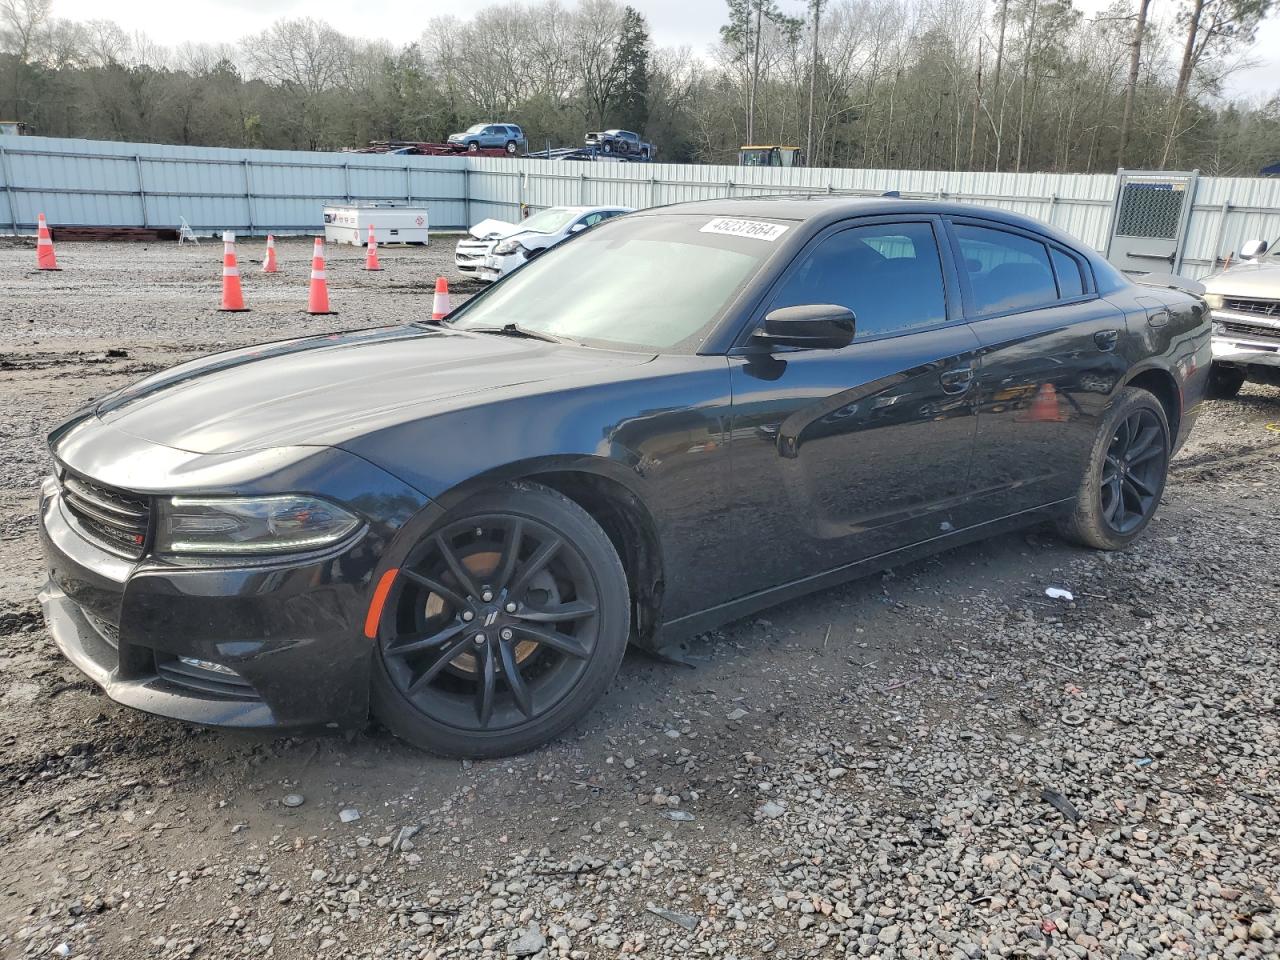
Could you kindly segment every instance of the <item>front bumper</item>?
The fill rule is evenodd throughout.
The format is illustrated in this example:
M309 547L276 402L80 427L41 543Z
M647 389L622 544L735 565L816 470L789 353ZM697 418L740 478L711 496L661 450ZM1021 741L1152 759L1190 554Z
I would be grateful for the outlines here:
M491 240L479 240L467 238L458 242L455 251L455 266L462 273L474 276L479 275L483 268L486 259L495 243Z
M525 258L520 252L506 255L490 254L485 257L483 262L476 274L477 278L485 282L494 282L511 272L525 262Z
M1213 315L1212 349L1214 361L1235 364L1280 367L1280 318L1263 318L1229 312L1215 311Z
M40 532L49 578L39 597L51 635L66 657L114 700L129 707L193 723L240 728L304 727L328 723L355 725L367 717L372 644L361 632L376 555L367 532L327 553L244 567L172 565L146 558L136 561L120 558L83 538L63 508L59 492L46 487L40 499Z

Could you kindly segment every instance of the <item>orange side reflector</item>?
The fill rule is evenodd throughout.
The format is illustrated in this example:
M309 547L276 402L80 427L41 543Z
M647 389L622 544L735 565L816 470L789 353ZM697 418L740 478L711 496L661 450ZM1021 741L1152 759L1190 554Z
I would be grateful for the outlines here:
M366 618L364 631L367 638L372 639L377 637L379 624L384 605L398 571L395 567L384 572L377 585Z

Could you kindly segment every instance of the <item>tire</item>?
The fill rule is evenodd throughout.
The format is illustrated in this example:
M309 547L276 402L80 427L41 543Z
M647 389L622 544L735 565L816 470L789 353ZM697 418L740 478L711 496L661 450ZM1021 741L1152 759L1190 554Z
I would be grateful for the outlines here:
M1221 400L1231 399L1238 395L1247 379L1245 368L1218 363L1214 363L1211 367L1206 393L1210 399Z
M1108 408L1098 429L1078 494L1074 512L1059 523L1059 530L1065 538L1081 545L1103 550L1121 550L1141 534L1158 508L1166 483L1171 446L1170 430L1165 410L1154 394L1139 388L1125 387ZM1143 447L1143 436L1151 441Z
M505 150L510 155L516 155L518 148L516 141L508 141L505 146Z
M607 141L603 144L602 149L605 154L612 154L614 151L614 145L610 142Z
M478 141L471 141L467 143L467 151L473 153L479 151L479 145Z
M582 507L557 492L536 483L517 482L479 493L447 514L406 556L384 607L373 674L373 712L398 737L428 752L451 757L484 758L516 754L542 745L582 718L606 691L621 663L631 630L627 574L608 535Z

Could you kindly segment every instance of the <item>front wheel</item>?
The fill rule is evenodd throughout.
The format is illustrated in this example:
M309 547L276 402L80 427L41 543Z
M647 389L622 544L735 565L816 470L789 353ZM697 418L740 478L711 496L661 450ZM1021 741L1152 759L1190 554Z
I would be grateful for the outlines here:
M492 757L514 754L541 745L581 718L602 695L621 663L629 635L629 592L624 568L608 536L584 509L555 490L523 481L478 494L447 515L405 558L383 610L373 688L375 714L398 736L428 751L454 757Z
M473 153L478 152L479 148L479 143L476 141L472 141L467 144L467 151Z
M508 141L505 146L505 150L510 155L516 155L518 147L515 141Z
M1072 515L1060 524L1060 530L1066 538L1082 545L1104 550L1119 550L1132 542L1150 522L1164 491L1171 448L1170 430L1164 408L1153 394L1140 388L1128 387L1122 390L1104 416L1096 437Z
M1211 366L1207 387L1207 396L1212 399L1232 399L1239 393L1247 379L1246 371L1241 367L1231 366L1220 363L1216 363Z

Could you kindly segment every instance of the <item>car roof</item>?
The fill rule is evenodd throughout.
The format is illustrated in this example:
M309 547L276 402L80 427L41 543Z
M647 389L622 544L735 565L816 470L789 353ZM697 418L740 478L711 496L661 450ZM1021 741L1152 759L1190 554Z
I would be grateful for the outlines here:
M1033 218L995 207L941 200L888 197L853 197L834 194L816 193L694 201L644 209L638 215L669 213L730 217L754 217L809 222L816 228L844 219L861 216L928 214L976 217L1042 233L1076 249L1087 249L1087 245L1054 227Z

